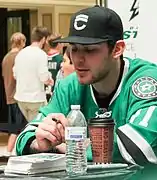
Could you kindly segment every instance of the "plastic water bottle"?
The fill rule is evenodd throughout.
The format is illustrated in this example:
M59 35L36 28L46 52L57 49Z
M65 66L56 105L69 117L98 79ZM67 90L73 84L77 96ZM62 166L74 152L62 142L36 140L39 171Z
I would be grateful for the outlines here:
M80 110L80 105L71 105L71 110L67 117L68 121L68 124L66 128L65 129L66 150L66 169L67 173L69 176L73 176L82 175L86 173L87 169L87 160L86 151L85 142L87 139L87 124L84 116Z

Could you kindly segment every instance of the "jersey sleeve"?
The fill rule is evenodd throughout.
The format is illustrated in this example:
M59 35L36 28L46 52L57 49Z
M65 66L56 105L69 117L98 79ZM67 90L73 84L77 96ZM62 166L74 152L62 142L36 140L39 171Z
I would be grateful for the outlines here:
M16 151L17 155L29 154L29 147L31 143L35 138L35 131L40 123L41 123L44 117L51 113L62 113L66 116L70 109L70 101L69 97L70 97L68 93L67 88L59 83L54 93L50 102L47 106L40 108L39 113L35 119L29 123L28 124L18 137L16 143Z
M128 111L127 120L126 118L127 123L125 125L121 126L117 129L117 142L120 152L124 159L130 163L135 164L144 165L148 163L150 163L157 164L157 78L153 76L151 77L143 77L139 78L134 82L130 88L130 94L128 102Z

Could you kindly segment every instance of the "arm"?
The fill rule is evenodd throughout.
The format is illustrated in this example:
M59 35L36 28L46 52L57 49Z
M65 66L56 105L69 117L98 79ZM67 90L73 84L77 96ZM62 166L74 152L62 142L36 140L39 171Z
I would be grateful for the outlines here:
M38 71L39 78L41 82L42 82L46 85L53 85L54 83L53 78L52 80L51 74L48 70L48 62L46 53L42 53L39 58Z
M48 105L44 107L39 110L39 113L35 119L27 125L25 129L24 129L18 137L17 140L16 145L16 149L17 155L29 154L32 153L32 149L37 151L38 153L41 149L43 153L43 151L52 150L52 148L55 146L60 144L56 144L53 146L52 143L48 144L48 145L44 150L44 147L40 147L39 149L38 144L34 143L35 142L37 138L35 137L40 137L38 138L38 142L43 140L42 139L38 132L38 136L37 135L38 129L39 131L39 126L41 126L43 127L44 118L50 114L51 113L61 113L65 115L65 117L68 113L70 109L70 102L68 92L65 86L63 85L58 84L58 88L55 91L52 97L51 101ZM60 152L63 152L63 148L60 145L58 151ZM51 119L50 124L52 121ZM60 149L60 147L61 147L61 151ZM33 141L33 145L32 143Z
M50 150L48 151L54 152L65 153L66 149L66 144L65 143L61 143L61 144L54 147L50 147ZM40 148L36 139L34 139L31 144L30 147L30 151L32 151L32 153L37 153L35 152L39 153L37 152L42 152Z
M117 142L121 153L124 159L131 163L135 164L134 163L142 165L149 163L157 164L157 124L156 120L157 114L157 106L149 106L151 107L143 108L139 110L131 117L129 122L123 126L119 127L117 131ZM152 111L152 114L149 112ZM138 113L141 112L141 114Z
M16 69L14 64L12 71L13 69L13 76L15 80L16 78Z
M150 90L146 91L141 89L141 97L139 95L139 91L133 92L134 87L130 88L129 106L128 110L129 109L127 117L127 123L117 129L117 143L121 154L125 160L129 162L134 164L145 165L149 163L153 164L157 164L157 101L156 94L151 92L153 88L156 88L156 83L155 83L151 81L151 83ZM137 90L139 90L140 87L137 87ZM145 97L142 96L143 95L145 95ZM147 99L146 97L148 94Z

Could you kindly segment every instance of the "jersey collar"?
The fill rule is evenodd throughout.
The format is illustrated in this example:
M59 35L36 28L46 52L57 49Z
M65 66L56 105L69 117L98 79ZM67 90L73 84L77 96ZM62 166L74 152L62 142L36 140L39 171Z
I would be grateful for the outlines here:
M121 81L118 87L116 92L111 100L109 105L111 105L113 102L118 96L120 94L122 85L125 77L128 72L129 66L129 60L126 58L123 59L125 63L122 77ZM94 102L98 107L97 101L96 103L96 98L95 98L93 90L92 85L90 85L91 96L92 96Z

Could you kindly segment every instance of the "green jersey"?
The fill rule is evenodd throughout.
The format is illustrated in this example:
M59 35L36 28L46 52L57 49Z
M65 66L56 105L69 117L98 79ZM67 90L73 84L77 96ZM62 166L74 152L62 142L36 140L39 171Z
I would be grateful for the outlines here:
M56 77L58 72L60 68L61 63L63 59L62 55L61 55L57 52L53 53L49 53L48 56L48 69L51 74L52 74L52 77L55 83L56 80ZM54 85L52 88L52 92L53 90Z
M121 162L126 161L130 163L144 164L146 162L153 163L157 164L157 156L156 158L157 150L157 100L157 67L156 65L140 59L136 59L132 60L128 58L124 58L125 63L122 77L118 88L111 101L110 101L108 110L111 111L111 115L115 122L114 137L114 141L113 162ZM27 154L28 145L35 137L35 131L38 125L42 120L46 116L50 113L63 113L66 117L69 112L71 105L77 104L81 105L81 110L85 116L87 120L95 116L99 116L99 107L95 98L92 85L81 85L78 80L77 75L74 73L62 80L61 80L55 90L51 100L47 106L40 109L39 114L36 119L29 123L23 132L19 136L17 140L16 146L16 150L18 155ZM92 160L92 153L90 147L87 152L88 160Z

